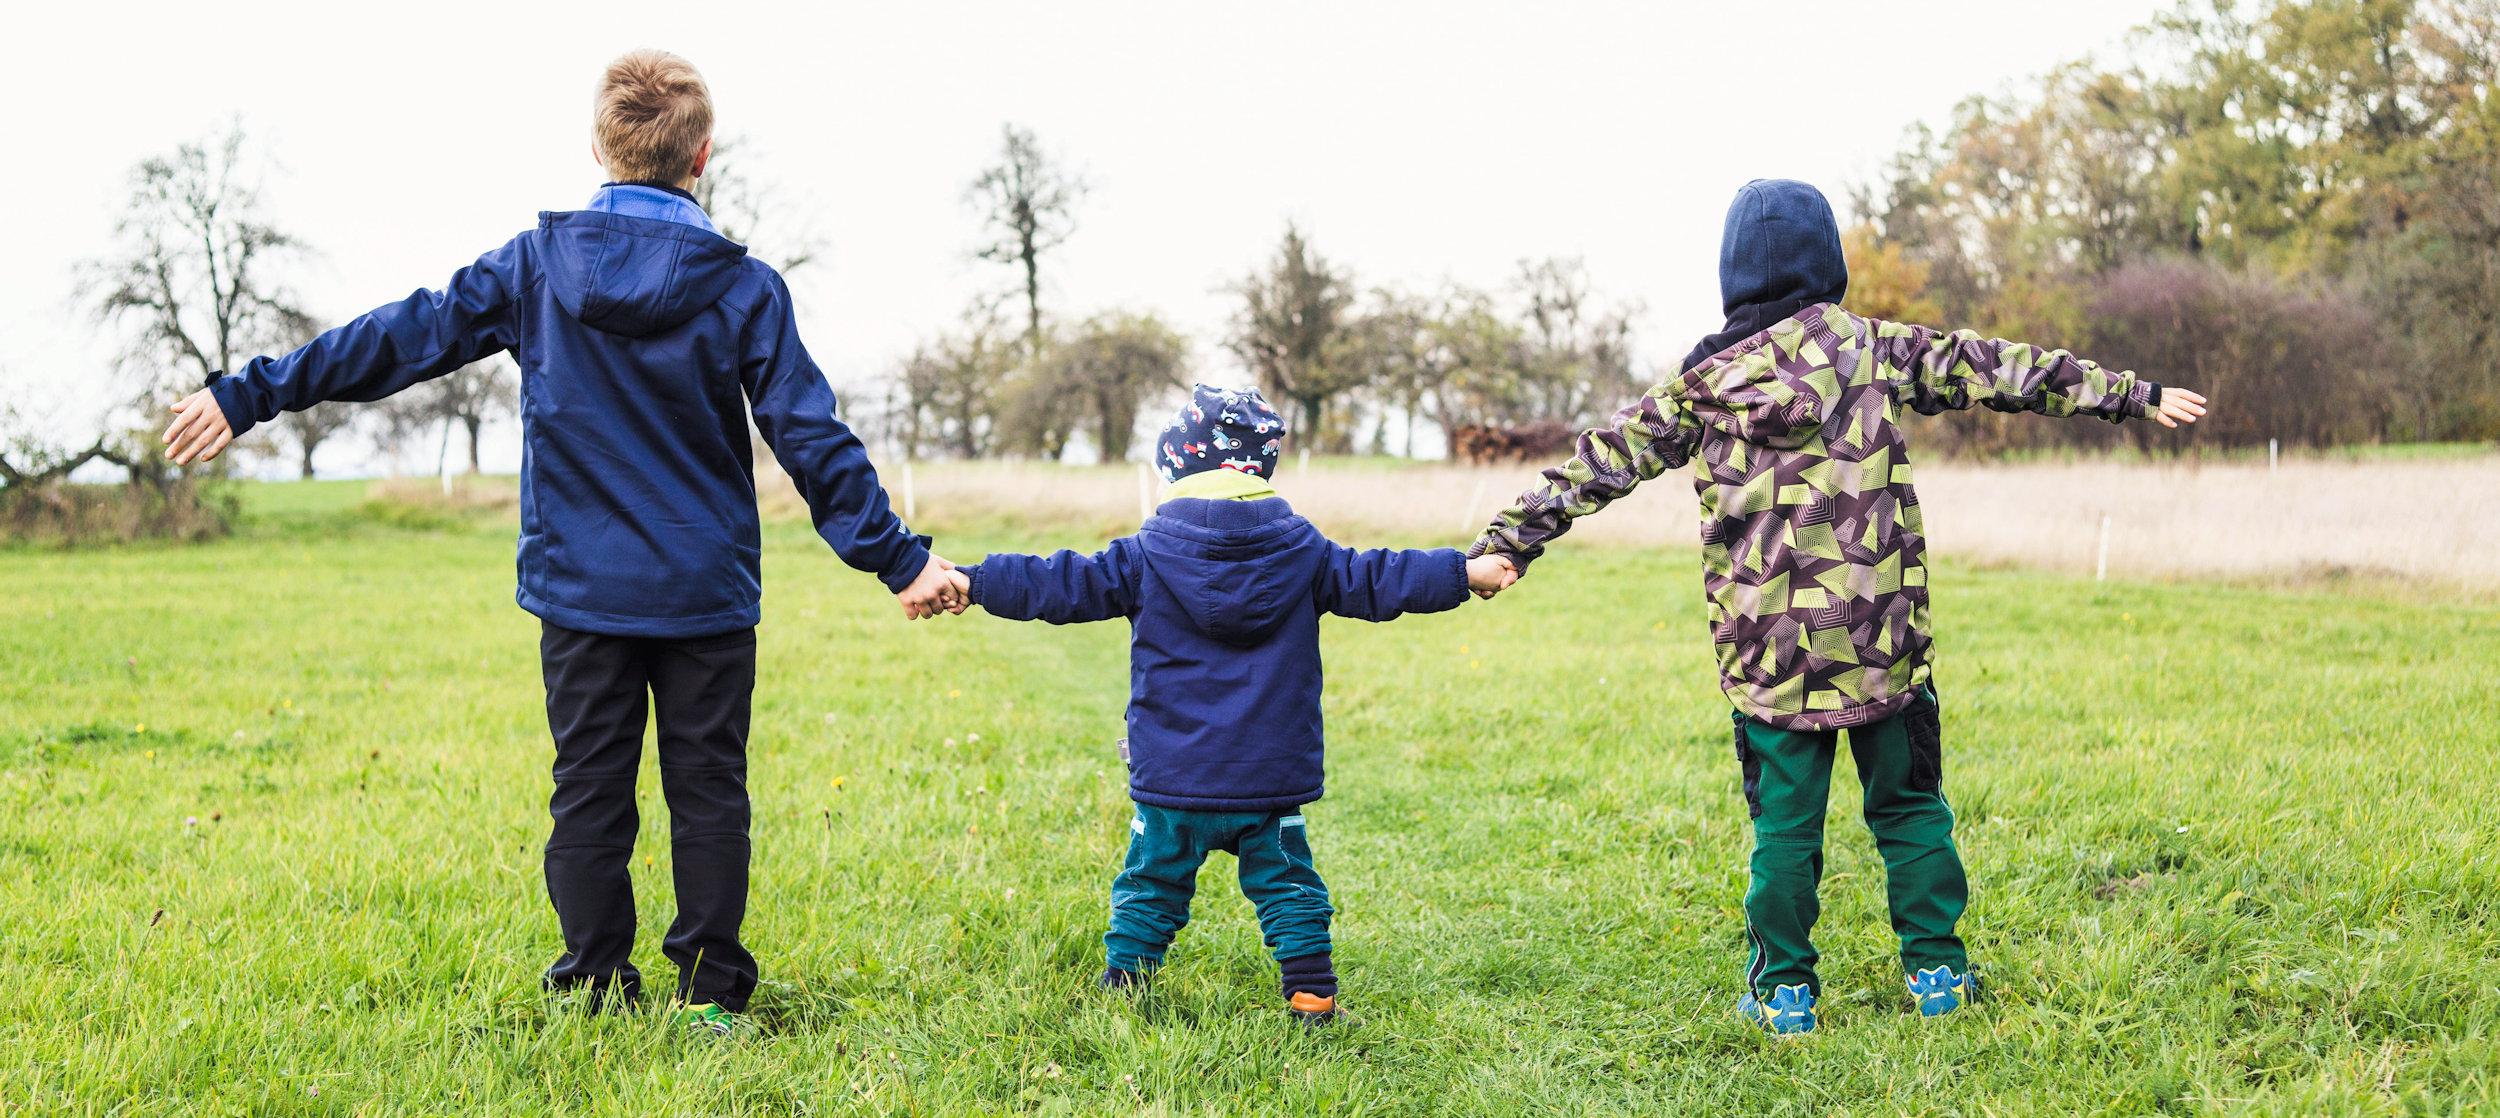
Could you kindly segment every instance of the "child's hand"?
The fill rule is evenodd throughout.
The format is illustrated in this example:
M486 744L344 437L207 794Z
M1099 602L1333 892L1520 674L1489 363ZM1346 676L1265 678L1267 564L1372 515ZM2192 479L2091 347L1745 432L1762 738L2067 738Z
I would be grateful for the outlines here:
M2206 398L2195 392L2165 385L2161 389L2162 400L2153 418L2167 428L2177 428L2184 424L2192 424L2207 413Z
M1511 560L1501 555L1485 555L1467 561L1466 566L1469 588L1479 598L1488 600L1517 581L1519 574Z
M918 620L936 616L939 612L960 613L969 603L967 578L956 572L953 563L933 554L910 585L896 595L908 620Z
M223 412L210 391L203 388L171 407L175 417L161 437L168 459L179 465L189 465L196 461L213 460L235 438Z

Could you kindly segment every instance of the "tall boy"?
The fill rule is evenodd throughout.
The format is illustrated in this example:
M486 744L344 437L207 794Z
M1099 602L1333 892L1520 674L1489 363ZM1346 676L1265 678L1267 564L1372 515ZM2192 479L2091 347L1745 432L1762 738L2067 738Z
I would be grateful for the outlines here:
M1322 673L1318 637L1323 612L1373 621L1455 608L1472 589L1489 597L1502 573L1492 559L1469 564L1457 551L1357 551L1328 541L1272 488L1285 427L1257 390L1231 391L1202 385L1159 439L1157 458L1170 494L1137 534L1115 540L1100 554L996 555L952 573L972 600L997 617L1064 624L1127 617L1132 627L1132 688L1125 745L1135 810L1126 865L1114 882L1102 986L1123 989L1145 983L1186 921L1198 869L1213 850L1237 856L1242 890L1254 905L1292 1013L1306 1021L1330 1020L1336 1013L1329 893L1314 867L1302 808L1323 795Z
M1886 864L1889 906L1911 995L1920 1014L1934 1016L1962 1006L1977 989L1956 926L1966 900L1965 875L1951 836L1953 815L1941 791L1940 722L1931 673L1923 519L1910 479L1901 408L1929 414L1979 403L1995 411L2155 419L2170 428L2204 415L2203 399L2053 350L1867 318L1840 307L1848 281L1836 224L1824 196L1803 182L1755 180L1740 191L1726 218L1720 265L1726 328L1696 346L1681 372L1579 439L1576 454L1500 516L1470 550L1524 568L1573 522L1695 455L1708 612L1725 692L1735 706L1735 747L1755 837L1746 907L1751 955L1739 1013L1778 1033L1811 1031L1819 987L1809 933L1818 915L1824 815L1838 734L1846 730L1864 789L1864 814Z
M280 358L260 357L180 403L164 439L175 462L209 458L257 423L328 400L373 401L501 350L522 366L523 455L517 603L542 620L542 662L555 755L545 874L566 950L545 975L550 989L586 988L593 1002L639 996L630 859L638 824L634 787L648 708L655 706L679 911L664 940L691 1022L719 1029L746 1006L757 965L740 940L750 856L745 765L760 596L759 533L746 410L805 497L818 532L850 566L876 574L915 618L951 602L944 563L893 514L860 442L838 418L830 388L798 340L788 288L771 268L719 235L689 191L711 155L712 106L704 79L682 58L646 49L610 63L597 87L593 153L611 177L583 210L541 214L538 226L455 273L446 287L378 308Z

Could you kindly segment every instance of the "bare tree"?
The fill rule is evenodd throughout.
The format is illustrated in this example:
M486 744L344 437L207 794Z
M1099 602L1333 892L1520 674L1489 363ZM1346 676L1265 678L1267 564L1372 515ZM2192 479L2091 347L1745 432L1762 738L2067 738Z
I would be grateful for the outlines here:
M68 478L72 473L92 461L102 461L129 469L132 465L130 457L120 452L111 434L100 436L84 448L74 450L36 435L37 425L26 420L7 404L0 404L0 494L30 491Z
M696 179L691 192L713 221L723 237L748 246L750 251L786 277L817 263L826 253L825 239L804 216L804 207L791 203L782 190L754 170L761 164L752 139L741 134L715 139L712 156L703 175Z
M1583 263L1577 258L1522 262L1515 287L1522 304L1522 328L1527 345L1521 385L1526 420L1553 420L1578 428L1616 407L1624 396L1643 387L1633 375L1630 328L1632 307L1602 305L1591 291Z
M491 358L467 366L403 392L382 404L386 440L395 446L413 445L417 439L432 435L439 437L438 456L447 459L452 432L460 429L467 437L467 472L473 476L481 473L481 431L488 422L518 414L519 372L506 360Z
M283 414L273 426L297 467L300 479L310 480L315 477L315 455L319 446L354 427L362 417L355 409L324 403L302 411Z
M1020 272L1027 321L1024 337L1030 359L1039 363L1044 339L1039 305L1041 256L1062 245L1074 229L1074 209L1091 188L1083 179L1047 157L1030 130L1009 123L1002 128L1003 141L998 163L982 172L966 189L965 202L981 211L985 241L973 251L977 259L1015 266Z
M112 255L88 263L82 287L101 323L125 332L127 343L119 363L137 401L151 401L170 390L195 388L258 353L288 349L317 332L317 322L272 274L273 265L304 250L301 241L264 219L257 186L248 175L249 145L239 121L218 135L179 146L172 154L142 160L131 172L129 195L114 229L119 244ZM304 476L310 477L313 450L350 421L341 409L326 405L287 416L280 425L297 451Z
M1264 271L1251 274L1234 287L1243 300L1226 343L1265 388L1291 402L1296 436L1324 449L1343 449L1350 444L1350 431L1331 414L1328 406L1342 394L1367 382L1369 370L1362 362L1333 361L1354 295L1353 281L1314 251L1299 229L1289 224L1275 257Z

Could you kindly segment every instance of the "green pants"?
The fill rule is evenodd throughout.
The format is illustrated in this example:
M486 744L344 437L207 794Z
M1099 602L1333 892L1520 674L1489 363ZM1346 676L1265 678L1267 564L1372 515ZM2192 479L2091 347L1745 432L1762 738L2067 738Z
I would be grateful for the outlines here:
M1965 946L1954 930L1967 902L1967 881L1952 838L1953 814L1941 790L1940 722L1934 693L1929 689L1892 718L1846 731L1863 788L1863 815L1886 865L1889 912L1906 972L1945 964L1962 973L1968 964ZM1824 824L1838 736L1845 731L1800 732L1774 728L1737 713L1735 739L1755 840L1745 904L1751 954L1746 981L1759 997L1780 985L1801 984L1820 994L1811 931L1818 917Z
M1172 939L1187 923L1198 870L1212 851L1224 850L1237 856L1241 888L1255 908L1267 947L1279 962L1331 952L1330 921L1333 914L1326 885L1315 871L1301 811L1235 812L1181 810L1138 803L1126 863L1112 885L1110 928L1104 939L1110 967L1145 972L1159 966Z

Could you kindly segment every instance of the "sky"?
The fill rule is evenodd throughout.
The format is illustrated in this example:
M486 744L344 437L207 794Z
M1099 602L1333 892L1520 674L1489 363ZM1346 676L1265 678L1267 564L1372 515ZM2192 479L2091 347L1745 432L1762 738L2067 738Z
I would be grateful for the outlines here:
M1794 0L1774 6L1722 3L1265 2L1261 3L495 4L455 1L422 5L47 5L11 16L19 106L0 126L21 173L0 180L0 210L16 218L0 286L0 394L22 413L67 429L88 427L121 391L108 361L116 345L75 302L77 264L107 252L132 163L240 119L269 163L261 188L271 216L314 248L289 277L310 308L333 322L428 286L534 223L537 210L577 208L604 177L588 155L590 91L605 61L628 48L657 45L693 60L712 86L720 134L747 138L747 173L768 183L831 254L794 279L804 340L839 389L875 382L921 339L957 324L966 305L1009 286L1007 270L971 257L980 229L964 187L996 153L1003 123L1022 124L1091 184L1071 240L1045 267L1045 312L1070 319L1114 308L1158 313L1193 336L1200 378L1228 384L1245 378L1219 344L1235 300L1225 290L1268 257L1289 221L1362 283L1428 292L1452 282L1499 290L1527 258L1580 257L1598 294L1633 305L1641 359L1668 361L1718 324L1715 261L1721 218L1733 190L1752 177L1800 177L1844 203L1848 186L1873 179L1914 122L1942 123L1963 97L2016 90L2059 61L2123 50L2125 33L2167 3L2021 4L1967 0ZM360 444L324 449L325 472L370 472L383 466ZM517 462L517 430L490 433L489 467Z

